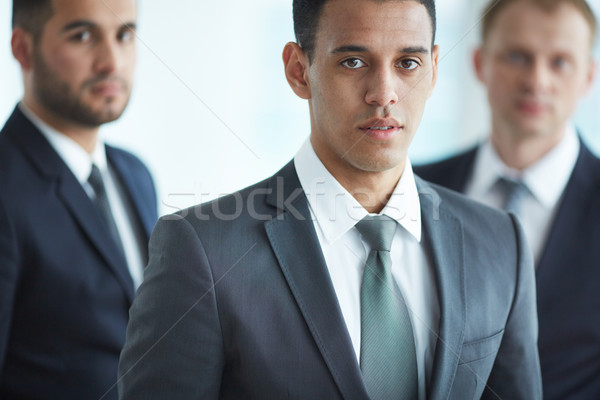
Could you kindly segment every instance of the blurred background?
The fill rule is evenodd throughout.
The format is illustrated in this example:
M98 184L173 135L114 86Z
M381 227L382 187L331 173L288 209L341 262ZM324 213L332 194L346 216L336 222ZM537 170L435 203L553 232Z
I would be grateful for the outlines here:
M294 40L291 0L223 0L216 2L181 0L169 3L139 0L138 60L134 92L129 106L121 119L103 127L102 134L106 141L133 151L145 161L154 175L158 190L160 214L167 213L232 192L269 176L290 160L309 134L308 103L296 97L288 86L284 76L281 55L284 43ZM486 0L437 0L438 26L436 43L441 47L438 84L428 104L421 125L411 148L411 160L415 163L437 160L472 146L488 134L488 113L484 91L475 79L470 57L479 39L479 17ZM3 1L0 17L0 123L4 123L23 94L20 69L11 54L10 37L11 2ZM600 83L596 82L592 91L580 105L575 121L585 140L596 154L600 154ZM594 0L590 3L598 16L600 0Z

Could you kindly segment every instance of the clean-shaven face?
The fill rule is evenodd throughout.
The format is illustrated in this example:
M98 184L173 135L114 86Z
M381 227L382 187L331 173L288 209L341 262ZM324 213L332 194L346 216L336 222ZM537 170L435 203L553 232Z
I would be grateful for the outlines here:
M127 105L130 95L136 59L135 30L137 15L136 0L53 0L54 15L48 21L34 50L33 72L33 92L37 102L48 112L57 118L93 127L118 119Z
M432 49L432 30L430 18L425 7L414 1L330 0L323 8L316 34L314 57L306 75L310 88L311 140L317 155L334 176L360 171L367 172L378 172L397 168L399 172L403 170L409 146L420 122L426 101L432 93L437 73L437 46Z
M579 100L590 87L593 64L591 58L592 37L590 27L581 13L573 5L563 4L550 13L526 1L516 1L507 6L497 16L490 29L487 39L479 52L480 62L478 77L487 88L495 134L509 134L520 138L545 136L555 141L562 137L566 123L573 113Z

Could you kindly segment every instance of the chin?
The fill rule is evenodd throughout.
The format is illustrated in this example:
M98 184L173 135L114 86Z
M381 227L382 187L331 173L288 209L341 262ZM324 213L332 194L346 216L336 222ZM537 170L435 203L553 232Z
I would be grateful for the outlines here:
M392 170L398 167L402 164L401 160L376 158L371 159L364 159L354 163L354 167L362 171L367 172L371 172L376 173L388 171Z

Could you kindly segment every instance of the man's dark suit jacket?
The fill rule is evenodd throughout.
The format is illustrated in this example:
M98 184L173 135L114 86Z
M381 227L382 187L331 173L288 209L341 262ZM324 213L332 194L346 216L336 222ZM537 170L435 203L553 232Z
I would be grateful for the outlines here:
M537 267L537 300L539 324L539 347L544 393L544 398L549 400L580 399L600 399L600 162L582 142L581 149L573 172L567 185ZM471 175L477 148L455 157L432 165L414 168L417 173L424 178L462 192Z
M115 387L119 353L124 343L128 312L134 296L134 286L123 255L118 251L101 216L79 182L40 132L17 107L0 133L0 399L97 399L110 390L105 399L117 398ZM128 200L136 211L136 218L147 239L157 218L155 189L150 174L144 165L130 153L107 146L106 151L109 164L116 172L128 194Z
M369 400L358 364L309 212L307 198L302 189L292 162L273 177L233 195L168 216L158 221L149 244L150 259L131 311L131 318L119 368L120 399L237 399L254 400L285 399ZM432 376L427 384L428 399L522 399L541 399L541 385L537 347L537 327L533 263L518 223L507 214L478 204L448 190L417 180L423 212L423 241L436 272L441 318Z

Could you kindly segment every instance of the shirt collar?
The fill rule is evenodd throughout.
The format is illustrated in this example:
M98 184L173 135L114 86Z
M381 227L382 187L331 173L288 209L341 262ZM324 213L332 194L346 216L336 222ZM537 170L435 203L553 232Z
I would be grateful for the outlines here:
M580 145L575 128L569 124L565 135L555 147L537 162L523 171L519 171L507 166L501 159L489 139L482 146L476 158L471 186L473 195L477 197L490 191L498 179L503 176L515 179L521 179L526 185L535 198L545 207L551 208L557 203L565 188L575 165L580 149Z
M295 166L300 182L308 200L309 206L324 236L328 243L333 243L354 227L356 223L369 214L360 204L329 172L315 153L309 138L299 150L294 159ZM388 202L381 213L394 219L420 242L421 236L421 218L419 197L410 161L407 159L403 174Z
M47 124L22 102L19 102L19 108L48 141L80 183L84 184L88 179L91 172L92 163L96 164L102 172L107 170L107 161L104 143L100 142L96 145L91 155L86 152L82 147L70 138L56 130Z

